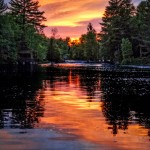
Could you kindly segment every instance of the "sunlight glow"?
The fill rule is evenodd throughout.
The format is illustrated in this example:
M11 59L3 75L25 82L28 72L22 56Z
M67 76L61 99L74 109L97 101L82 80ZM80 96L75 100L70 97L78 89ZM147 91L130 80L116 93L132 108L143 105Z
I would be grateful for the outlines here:
M101 84L100 79L96 84L96 89L95 94L98 96L93 96L88 94L86 89L81 88L81 76L76 74L70 70L67 77L60 80L60 78L54 82L49 81L51 80L45 80L43 83L43 90L42 88L38 95L42 94L43 99L46 104L45 107L45 115L40 120L42 124L46 125L51 126L55 125L54 129L62 132L65 131L65 133L72 134L87 140L90 141L101 144L105 144L113 149L120 149L124 150L129 149L137 149L138 146L141 150L143 146L141 141L148 141L147 133L149 132L148 129L142 128L141 129L137 123L135 123L129 126L127 130L121 130L117 124L106 124L107 121L103 114L103 102L99 101L102 93L97 92L100 90ZM115 137L112 133L115 127L118 131ZM149 144L145 143L145 147L149 148ZM132 141L132 145L127 143ZM139 134L143 138L139 138ZM119 143L120 144L116 144L116 142Z
M99 23L104 12L107 1L98 0L92 1L94 0L85 0L87 1L79 0L78 1L62 0L39 0L39 3L41 6L40 10L45 11L45 16L47 19L46 23L45 21L46 26L53 27L64 27L64 30L61 30L60 36L65 36L76 37L76 38L80 36L81 34L85 33L86 28L87 24L92 21L94 28L98 29L100 27ZM64 34L66 29L72 27L72 30L69 32L71 33ZM80 27L81 29L82 30L80 30L75 27ZM75 33L76 31L76 36L74 35ZM82 29L84 29L85 27L85 30Z

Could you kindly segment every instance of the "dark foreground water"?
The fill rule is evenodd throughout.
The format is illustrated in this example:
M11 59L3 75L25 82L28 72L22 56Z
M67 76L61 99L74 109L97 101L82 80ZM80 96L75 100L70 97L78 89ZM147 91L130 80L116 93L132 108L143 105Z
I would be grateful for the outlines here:
M1 74L0 77L0 150L114 150L149 150L150 146L150 73L140 73L128 70L119 72L113 72L106 70L101 71L97 66L92 66L88 67L68 65L65 66L61 65L62 66L53 68L49 67L44 67L41 72L35 73Z

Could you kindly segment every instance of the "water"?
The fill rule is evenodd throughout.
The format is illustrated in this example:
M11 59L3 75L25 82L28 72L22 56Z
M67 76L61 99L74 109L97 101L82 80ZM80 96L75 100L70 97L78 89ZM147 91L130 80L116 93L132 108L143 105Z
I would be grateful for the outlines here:
M71 150L117 150L115 149L124 150L148 150L150 146L150 77L148 73L135 73L120 71L115 72L100 70L98 65L87 66L73 65L64 65L62 64L54 68L48 67L44 67L41 72L35 73L24 73L5 75L0 75L0 149L3 150L55 150L62 150L66 149Z

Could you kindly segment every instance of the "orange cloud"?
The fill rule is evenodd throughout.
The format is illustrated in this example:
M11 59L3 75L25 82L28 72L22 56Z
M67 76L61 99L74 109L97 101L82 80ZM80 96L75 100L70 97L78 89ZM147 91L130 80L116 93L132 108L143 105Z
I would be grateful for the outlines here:
M42 10L45 11L45 15L47 19L48 20L44 23L51 28L53 27L57 27L60 35L61 37L65 37L68 36L76 38L80 36L82 34L86 32L86 27L89 22L93 22L92 23L94 27L97 31L100 31L101 26L100 28L99 22L101 21L101 17L102 17L105 10L106 5L108 5L108 0L39 0L40 5ZM141 0L133 0L133 2L136 6ZM46 28L45 30L47 35L51 34L50 33L49 28Z
M41 5L41 10L45 11L45 15L47 19L48 20L44 23L49 27L51 28L53 27L57 27L60 35L62 37L70 36L75 38L86 32L86 27L89 22L92 22L94 26L94 28L99 28L100 31L100 27L99 23L102 16L104 12L107 1L99 0L80 0L76 1L72 0L39 0L39 4ZM48 28L45 30L47 35L49 36L50 34L49 28Z
M103 13L107 2L105 1L95 0L93 3L93 0L85 0L87 1L80 0L76 1L72 0L60 0L62 1L54 0L47 1L45 0L40 0L40 5L41 3L42 7L41 9L45 11L45 16L46 14L47 20L46 25L49 26L80 26L79 22L83 21L87 21L96 18L101 17Z
M58 28L59 34L62 37L70 36L71 37L76 38L85 33L86 31L86 27L89 22L91 22L96 30L99 31L100 31L100 27L99 22L101 22L101 18L103 15L105 8L105 7L108 3L108 0L38 0L40 5L41 6L40 9L44 11L45 11L45 16L47 19L48 20L44 23L49 27L45 29L45 31L46 35L50 36L50 29L48 28L56 27ZM141 0L133 0L132 2L136 5L138 5ZM4 1L8 2L11 0L6 0Z
M91 23L93 24L95 29L98 31L100 31L100 27L99 22L102 20L99 18L95 18L97 19L92 19L92 20L77 22L81 25L79 26L52 26L45 28L45 32L48 37L52 36L51 35L51 28L56 27L58 30L58 36L65 38L67 36L71 37L73 39L77 39L77 38L81 36L79 35L86 33L87 31L87 25L89 22L93 22Z

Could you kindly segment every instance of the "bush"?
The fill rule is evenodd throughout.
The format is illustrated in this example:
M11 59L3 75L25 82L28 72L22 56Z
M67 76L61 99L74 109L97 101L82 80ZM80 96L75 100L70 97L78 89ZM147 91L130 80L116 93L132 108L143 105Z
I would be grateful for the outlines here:
M123 59L121 63L123 65L129 65L133 64L133 59L131 58L125 58L127 59Z
M132 59L127 58L129 59L125 59L120 63L123 65L150 65L150 59L146 58L130 58Z
M150 65L150 59L148 58L135 58L132 60L132 64L135 65Z

